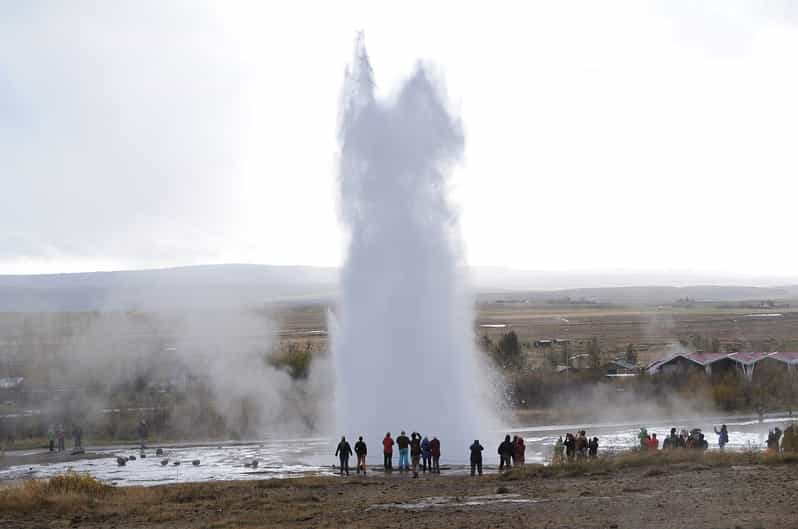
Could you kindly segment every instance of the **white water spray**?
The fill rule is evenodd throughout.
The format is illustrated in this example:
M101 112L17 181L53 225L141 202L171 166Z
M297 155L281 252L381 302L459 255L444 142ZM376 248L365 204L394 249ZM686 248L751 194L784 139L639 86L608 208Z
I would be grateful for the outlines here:
M373 442L390 430L395 437L400 430L438 436L449 449L462 442L458 454L485 429L485 402L471 328L471 317L458 273L459 241L458 222L446 195L447 176L453 165L461 160L464 142L462 123L448 112L443 97L420 64L391 103L376 100L373 75L361 34L357 39L353 64L347 72L342 101L340 180L342 216L351 237L342 277L342 295L332 338L336 365L336 409L339 432L348 436L363 435Z

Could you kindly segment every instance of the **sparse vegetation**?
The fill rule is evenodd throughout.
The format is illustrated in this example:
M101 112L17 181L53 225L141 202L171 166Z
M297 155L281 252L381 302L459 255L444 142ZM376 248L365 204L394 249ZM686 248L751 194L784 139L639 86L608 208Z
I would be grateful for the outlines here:
M56 476L47 480L25 480L18 486L13 486L0 490L0 512L9 511L28 511L34 509L50 507L56 505L66 505L85 506L107 496L115 489L111 486L106 484L87 474L68 471L64 474Z
M502 475L502 479L513 481L534 478L545 478L568 477L605 474L633 468L651 467L658 469L657 476L670 467L681 469L688 465L692 468L728 467L734 465L798 465L798 453L754 452L735 452L705 451L681 449L679 450L662 450L655 452L633 450L614 455L608 455L597 459L553 465L531 464L515 467L508 473Z

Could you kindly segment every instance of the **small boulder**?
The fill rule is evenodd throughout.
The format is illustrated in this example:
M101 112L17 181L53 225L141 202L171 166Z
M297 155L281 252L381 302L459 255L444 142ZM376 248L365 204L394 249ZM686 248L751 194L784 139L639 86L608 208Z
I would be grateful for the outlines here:
M134 461L136 460L136 456L129 456L128 459L130 461Z
M178 466L182 463L179 461L174 461L173 464L174 466Z
M169 460L167 459L162 459L160 463L161 463L162 466L166 466L169 462Z
M155 452L156 456L159 456L163 455L163 449L161 448L157 448Z
M199 466L200 464L200 460L198 459L194 459L196 460L192 460L193 467L194 466Z
M118 466L125 466L127 462L127 459L122 457L117 457L116 460Z

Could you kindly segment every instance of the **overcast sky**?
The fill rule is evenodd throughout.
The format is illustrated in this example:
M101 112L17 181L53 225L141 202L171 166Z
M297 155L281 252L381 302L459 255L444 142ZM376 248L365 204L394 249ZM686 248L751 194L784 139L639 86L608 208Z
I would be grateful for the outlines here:
M466 126L465 162L451 180L469 263L541 270L685 270L748 274L794 275L798 252L794 234L798 159L798 1L473 2L295 2L0 1L0 273L63 272L230 262L337 265L345 252L336 199L336 133L340 88L356 30L364 29L379 89L386 97L419 59L433 63Z

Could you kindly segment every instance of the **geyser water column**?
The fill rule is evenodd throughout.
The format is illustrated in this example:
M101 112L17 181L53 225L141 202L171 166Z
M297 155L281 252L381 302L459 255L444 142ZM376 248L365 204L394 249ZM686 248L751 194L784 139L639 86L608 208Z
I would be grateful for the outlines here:
M438 437L450 450L479 436L483 428L484 397L472 333L472 318L458 273L459 237L457 218L447 198L447 177L453 165L461 159L464 142L461 122L448 111L443 96L420 64L390 101L376 100L373 74L361 34L356 41L354 60L347 72L342 99L340 131L340 184L342 219L349 232L348 251L342 273L342 290L332 334L336 373L336 409L339 434L350 436L362 435L375 446L388 430L396 437L401 429ZM456 448L458 458L466 451L466 443Z

